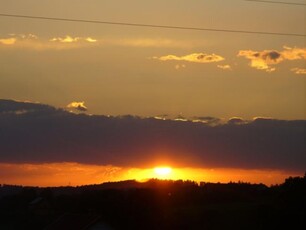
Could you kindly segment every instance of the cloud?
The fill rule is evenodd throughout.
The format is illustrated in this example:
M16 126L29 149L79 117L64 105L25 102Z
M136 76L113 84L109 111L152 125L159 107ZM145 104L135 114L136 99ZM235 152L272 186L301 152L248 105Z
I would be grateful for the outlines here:
M9 36L21 39L38 39L38 36L30 33L31 34L16 34L12 33L10 34L9 35Z
M306 74L306 69L300 68L293 68L290 70L296 74L301 75L302 75Z
M192 122L199 122L207 124L211 126L221 125L222 123L221 119L213 117L207 116L201 116L199 117L193 117Z
M90 37L73 37L68 35L65 37L57 37L49 39L43 39L33 34L9 34L10 37L4 38L0 38L0 47L7 48L23 48L37 50L41 51L42 50L62 50L80 48L89 46L98 43L98 40Z
M84 101L82 102L72 102L66 106L68 107L66 108L72 108L83 112L86 111L87 111L87 106L86 108L85 103Z
M225 70L232 70L231 66L229 65L217 65L218 68Z
M16 44L17 42L24 41L22 42L26 41L35 40L39 38L35 35L31 34L9 34L10 37L6 38L0 38L0 45L9 46L17 45Z
M85 38L79 37L72 37L68 35L65 36L67 37L58 37L50 39L51 42L55 42L68 43L85 42L88 42L93 43L97 42L97 40L90 37Z
M184 56L180 56L170 55L158 57L152 57L161 61L184 61L198 63L206 63L219 62L224 60L225 59L221 56L214 54L197 53L193 53L193 54L186 55Z
M299 48L293 48L287 47L285 46L283 51L269 50L260 51L246 50L240 50L238 54L238 57L245 57L245 58L250 60L250 66L257 69L262 70L264 70L268 72L272 72L276 70L276 68L270 66L276 65L286 60L297 60L306 59L306 50L304 47L303 49Z
M137 47L146 48L150 47L161 48L170 48L168 47L175 48L188 48L193 47L193 46L192 42L188 42L163 38L133 38L131 39L108 39L103 41L104 43L114 45L122 46Z
M306 163L306 148L305 137L306 121L286 121L270 119L257 119L253 121L243 123L221 124L214 126L200 122L184 121L162 120L151 118L142 118L130 116L112 117L97 115L93 116L72 113L46 105L5 100L0 100L0 163L47 163L74 162L82 164L111 165L122 167L139 167L143 168L159 162L170 162L174 167L229 168L264 169L297 170L304 171ZM13 112L22 109L29 112L18 114ZM202 119L213 122L215 118Z
M101 46L116 46L127 47L150 48L189 48L203 44L196 41L188 41L176 40L164 38L128 38L124 39L104 38L100 38L86 37L67 35L63 37L55 37L42 39L37 36L33 34L10 34L5 38L0 38L0 45L6 46L11 45L10 47L23 48L28 48L38 50L45 50L54 49L59 50L80 48L85 47L90 45Z
M94 39L90 37L88 37L84 40L91 43L94 43L98 41L97 39Z
M186 68L186 65L182 64L182 65L177 64L176 66L175 64L175 69L178 70L182 68Z
M35 35L31 34L9 34L10 37L6 38L0 38L0 44L5 45L10 45L8 46L14 45L18 42L22 41L26 41L35 40L39 38Z
M74 38L70 36L67 36L63 38L59 37L50 39L51 42L57 42L68 43L77 42L81 39L78 37L74 37Z
M284 47L284 51L281 52L282 55L284 59L289 60L302 60L302 59L306 60L306 48L292 48L285 46Z
M15 38L3 38L5 39L0 39L0 44L7 45L12 45L16 43L17 39Z
M18 101L10 100L0 99L0 115L19 114L34 113L39 114L46 113L50 114L61 111L51 106L43 104L30 102L24 101Z
M257 69L262 70L266 70L267 72L271 72L275 71L275 68L270 67L270 65L275 65L283 61L283 59L281 55L282 54L276 51L266 50L265 50L261 52L258 52L250 50L242 50L241 52L240 50L238 56L240 57L244 57L250 60L251 60L250 66Z

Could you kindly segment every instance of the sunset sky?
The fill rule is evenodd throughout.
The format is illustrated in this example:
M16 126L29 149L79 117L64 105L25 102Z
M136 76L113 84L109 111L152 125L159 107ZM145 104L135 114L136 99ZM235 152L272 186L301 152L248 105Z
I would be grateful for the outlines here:
M302 36L285 36L182 30L83 23L4 17L0 17L0 100L0 137L0 183L11 183L43 186L94 183L111 180L158 177L154 172L154 166L174 167L168 178L221 181L242 180L271 184L281 182L287 175L302 175L306 169L306 38ZM62 0L12 0L1 2L0 14L9 14L131 23L295 34L306 34L306 6L272 4L238 0L225 1L221 0L193 1L171 0L140 1ZM306 3L301 0L287 0L287 2Z

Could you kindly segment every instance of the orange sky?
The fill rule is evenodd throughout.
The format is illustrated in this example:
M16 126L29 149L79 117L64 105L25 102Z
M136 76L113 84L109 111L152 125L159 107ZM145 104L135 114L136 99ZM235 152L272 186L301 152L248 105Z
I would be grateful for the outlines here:
M226 183L231 181L236 182L241 181L255 183L263 183L267 185L283 183L288 176L302 176L304 172L288 172L277 170L250 170L215 168L217 169L183 168L173 168L169 174L163 175L156 173L155 167L167 167L164 165L157 165L151 168L133 168L109 166L88 165L75 163L63 163L41 164L8 164L0 163L0 184L10 184L34 186L40 186L44 187L49 186L72 186L92 184L98 184L103 182L135 179L139 181L144 181L151 178L168 179L177 180L181 179L186 180L193 180L197 182L221 182Z
M189 31L127 27L79 23L31 20L0 17L0 98L26 100L64 107L73 102L84 102L91 114L117 115L128 114L144 116L155 116L167 114L173 117L180 115L188 117L199 116L211 116L228 119L236 116L248 119L259 116L281 119L306 119L305 95L306 73L306 50L304 37ZM69 0L27 0L2 1L1 12L10 13L43 16L138 23L208 28L261 31L305 34L305 7L237 1L188 1L168 0L144 1L140 0L124 1L120 0L108 1L93 0L89 2Z
M168 178L226 182L240 180L268 184L281 183L287 176L304 174L291 169L301 169L306 158L301 154L305 147L302 140L306 134L295 120L306 120L306 52L305 37L231 33L137 27L126 27L110 25L0 17L0 99L9 99L7 110L0 107L0 128L4 127L0 137L0 183L31 185L75 185L95 183L112 180L143 179L156 176L153 169L160 166L158 160L164 158L173 169ZM306 34L305 7L300 6L242 1L163 0L147 1L140 0L86 1L64 0L11 0L1 2L1 13L92 20L233 30L247 30L279 33ZM13 106L18 102L36 102L34 104ZM160 148L166 152L157 152Z

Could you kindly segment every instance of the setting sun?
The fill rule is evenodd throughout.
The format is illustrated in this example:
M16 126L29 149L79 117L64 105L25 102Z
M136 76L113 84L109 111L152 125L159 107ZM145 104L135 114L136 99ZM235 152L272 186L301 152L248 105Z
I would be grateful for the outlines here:
M170 175L172 171L173 170L169 167L156 167L155 169L154 167L154 172L157 177L160 178L168 178Z

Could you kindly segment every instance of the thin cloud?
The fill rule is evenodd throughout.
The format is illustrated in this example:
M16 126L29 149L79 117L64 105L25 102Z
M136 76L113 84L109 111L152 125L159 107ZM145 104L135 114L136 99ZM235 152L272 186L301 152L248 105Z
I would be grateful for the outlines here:
M10 37L6 38L0 38L0 44L4 45L13 46L11 45L16 45L17 42L21 42L33 40L37 40L39 38L36 35L32 34L9 34Z
M152 57L161 61L182 61L198 63L210 63L223 61L224 59L222 56L214 54L198 53L194 53L187 55L183 56L169 55L158 57Z
M49 39L42 39L37 36L33 34L9 34L9 37L4 38L0 38L0 47L7 48L23 48L36 50L40 51L43 50L62 50L80 48L84 47L98 43L98 40L90 37L73 37L68 35L65 37L57 37Z
M26 39L38 39L38 36L33 34L16 34L12 33L10 34L9 35L9 36L17 38Z
M283 51L271 50L256 51L250 50L240 50L237 56L240 57L244 57L249 60L250 60L250 66L259 70L264 70L268 72L272 72L276 70L276 68L271 66L274 66L286 60L292 61L295 60L299 60L306 59L306 48L293 48L287 47L285 46Z
M88 110L86 106L85 107L85 103L84 101L82 102L71 102L71 103L67 105L67 108L77 109L76 110L84 112Z
M217 65L218 68L224 70L232 70L231 66L229 65Z
M17 39L15 38L2 38L4 39L0 39L0 44L5 45L14 45L16 43Z
M285 46L284 47L284 51L281 52L282 55L284 59L289 60L302 60L302 59L306 60L306 48L292 48Z
M293 68L290 70L296 74L301 75L305 75L306 73L306 69L300 68Z
M202 123L206 124L210 126L215 126L223 124L221 119L213 117L207 116L195 116L197 117L193 117L192 122L198 123Z
M259 116L255 116L257 117L253 117L253 121L266 120L273 120L273 118L269 117Z
M94 39L90 37L88 37L84 40L91 43L94 43L98 41L97 39Z
M176 66L175 64L175 69L178 70L184 68L186 68L186 65L182 64L182 65L177 64Z
M97 40L93 38L89 37L85 38L81 37L72 37L68 35L65 36L67 37L58 37L50 39L51 42L54 42L69 43L84 42L88 42L93 43L97 42Z
M50 39L51 42L55 42L70 43L77 42L81 39L79 37L75 37L67 36L63 38L59 37Z
M164 38L134 38L124 39L102 38L84 37L67 35L63 37L55 37L43 39L33 34L9 34L8 37L0 38L0 45L15 45L9 47L24 48L28 48L38 50L45 50L54 49L59 50L80 48L85 47L89 45L101 46L119 46L124 47L147 48L189 48L201 45L200 43L196 41L192 42L188 41L175 40Z
M27 41L39 39L38 38L36 35L32 34L9 34L9 37L5 38L0 38L0 44L7 46L17 45L15 44L18 42L23 41Z
M188 42L182 41L169 39L157 38L151 39L153 38L135 38L131 39L125 39L119 40L115 39L110 39L104 40L104 43L114 45L121 46L134 47L147 48L151 47L160 48L189 48L193 46L192 42Z

